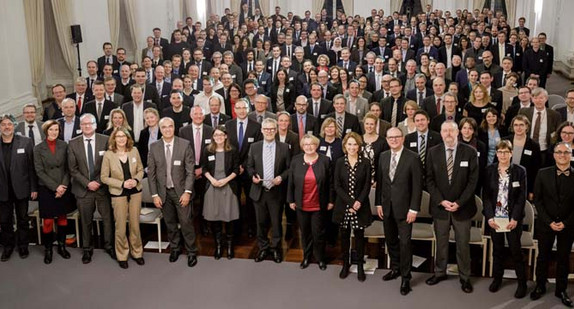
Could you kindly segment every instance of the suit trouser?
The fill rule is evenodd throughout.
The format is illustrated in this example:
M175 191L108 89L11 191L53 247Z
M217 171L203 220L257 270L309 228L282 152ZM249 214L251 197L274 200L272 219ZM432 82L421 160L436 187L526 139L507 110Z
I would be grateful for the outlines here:
M260 250L268 250L270 247L274 249L281 249L282 227L282 216L283 206L280 202L281 198L278 196L282 192L273 187L270 192L263 188L262 189L260 199L254 202L257 224L257 235L258 245ZM272 234L271 245L268 236L269 224L271 224Z
M182 207L179 202L179 198L174 189L166 189L166 199L163 205L162 210L167 229L171 250L180 250L181 238L183 235L184 244L187 251L188 255L197 255L197 248L195 243L196 239L196 235L194 229L192 219L192 205L190 204L186 207ZM178 227L178 222L181 227L181 235Z
M412 235L412 224L408 224L405 219L396 219L391 208L389 214L385 214L383 218L384 224L385 239L391 261L391 269L394 271L400 271L401 277L404 279L411 279L412 251L411 237Z
M559 232L543 231L539 230L538 242L539 248L539 254L537 260L536 277L537 283L545 283L548 276L548 268L554 241L556 239L557 243L556 248L556 292L558 293L566 291L568 281L569 267L569 257L574 239L573 231L570 229Z
M304 259L309 259L312 253L317 261L323 261L325 253L325 229L324 225L325 217L325 212L321 210L319 211L304 211L297 207L297 217L299 222L299 226L301 230L301 235L304 252Z
M130 251L133 258L140 258L143 254L143 250L140 229L140 224L139 220L141 207L142 194L141 192L128 196L116 197L112 197L111 200L115 221L115 247L117 259L119 261L127 261ZM126 234L126 221L129 220L129 243Z
M436 238L436 253L435 272L436 276L446 276L446 271L448 258L450 228L452 224L455 233L456 251L456 257L460 279L465 281L469 280L471 267L470 247L469 243L470 237L471 220L458 220L453 217L452 214L448 213L448 219L443 219L433 218L433 222Z
M77 205L79 211L82 227L82 244L84 249L93 249L92 240L92 231L93 217L96 207L101 215L104 229L104 249L108 250L113 248L113 244L112 240L114 231L112 213L110 202L110 197L107 195L100 195L89 190L84 197L76 197Z
M523 257L521 246L522 222L519 221L516 228L508 232L499 233L491 229L491 237L493 244L493 278L502 279L504 272L504 259L505 237L508 241L508 246L509 246L517 278L519 282L521 281L526 282L526 268Z
M249 228L254 228L256 225L256 216L252 199L249 196L250 189L252 184L252 179L248 175L248 174L245 170L243 174L239 175L237 183L238 187L238 192L237 196L239 201L240 208L240 218L237 222L236 231L238 236L241 234L243 222L247 222ZM241 194L242 190L245 196L245 205L241 207Z
M29 232L28 211L28 198L24 199L17 199L13 197L9 200L4 202L0 202L0 226L2 239L2 243L5 247L14 248L17 239L19 247L27 247L29 243L28 230ZM17 224L17 230L15 234L14 230L13 222L14 218L14 211L15 209Z

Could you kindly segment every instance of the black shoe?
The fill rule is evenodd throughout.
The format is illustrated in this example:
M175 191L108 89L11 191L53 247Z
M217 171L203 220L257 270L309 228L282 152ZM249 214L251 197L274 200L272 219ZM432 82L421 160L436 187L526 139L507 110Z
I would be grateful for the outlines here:
M571 308L574 306L572 301L569 297L566 292L558 292L560 293L555 293L555 296L559 298L564 305Z
M382 277L383 282L384 281L388 281L393 280L399 277L400 277L400 275L399 271L392 270L390 271Z
M47 264L51 264L52 262L53 255L53 251L51 247L50 248L46 248L45 251L44 263Z
M29 252L28 247L20 247L18 250L18 251L20 258L24 259L28 257L29 256Z
M93 253L93 250L89 249L90 250L84 250L82 258L82 262L83 264L87 264L91 262Z
M221 259L222 255L222 249L220 244L218 245L217 245L214 252L214 256L215 260L217 260Z
M341 270L339 274L339 278L342 279L343 279L347 278L349 274L350 266L348 261L345 261Z
M65 244L60 245L60 243L57 248L57 252L62 258L66 259L70 259L71 257L70 253L66 250Z
M119 261L119 266L123 269L127 269L129 266L127 261Z
M197 259L196 255L188 255L188 267L194 267L197 263Z
M357 266L357 274L358 281L363 282L366 280L366 276L364 270L364 266L362 262L362 260Z
M267 258L268 252L267 250L260 250L257 256L254 260L256 262L261 262L263 261Z
M169 261L170 262L172 263L177 261L180 254L180 251L175 250L170 252Z
M527 293L527 285L525 281L523 282L519 282L518 285L517 289L514 296L515 298L520 299L525 297Z
M273 260L277 263L281 263L283 258L282 257L281 249L277 249L273 251Z
M541 298L546 292L546 288L544 284L537 284L535 288L531 293L530 296L531 300L537 300Z
M473 288L470 282L470 280L464 280L466 281L461 280L461 289L466 293L471 293L473 292Z
M145 265L145 261L143 257L139 257L141 258L132 258L135 260L136 264L141 265L139 266Z
M0 261L5 262L9 260L14 250L14 248L12 247L4 247L3 253L2 254L0 258Z
M408 294L412 290L410 286L410 281L408 280L404 280L404 278L401 284L400 290L400 294L403 295L403 296Z
M112 248L105 250L108 255L114 260L117 260L117 258L115 250Z
M249 228L248 229L248 238L253 238L254 236L254 234L253 229Z
M321 261L320 260L319 265L320 270L326 270L327 266L327 265L325 261Z
M229 259L233 259L234 257L234 249L233 242L231 241L227 241L227 258Z
M427 285L435 285L442 281L447 279L447 276L438 276L434 275L425 281Z
M305 258L305 260L304 258L300 265L300 268L303 269L307 268L309 265L309 259Z
M494 278L492 282L489 287L489 291L494 293L498 291L499 290L501 286L502 280L501 278Z

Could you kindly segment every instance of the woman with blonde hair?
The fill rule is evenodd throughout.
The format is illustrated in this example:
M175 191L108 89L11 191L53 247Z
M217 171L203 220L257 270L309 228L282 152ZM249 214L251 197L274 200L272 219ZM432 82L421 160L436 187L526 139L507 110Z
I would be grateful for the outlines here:
M121 108L117 108L110 111L109 119L106 130L103 131L102 134L109 136L112 134L115 129L119 128L127 130L132 138L133 141L134 137L134 134L131 127L128 123L126 114Z
M463 108L463 116L473 118L477 124L482 122L484 116L482 115L490 108L496 108L490 103L491 99L485 86L481 84L476 84L472 89L469 101Z
M419 107L416 101L410 100L408 100L405 104L403 108L403 112L406 116L406 118L398 124L397 128L401 130L402 131L404 136L405 136L416 131L416 127L414 121L414 116L417 110L419 110Z

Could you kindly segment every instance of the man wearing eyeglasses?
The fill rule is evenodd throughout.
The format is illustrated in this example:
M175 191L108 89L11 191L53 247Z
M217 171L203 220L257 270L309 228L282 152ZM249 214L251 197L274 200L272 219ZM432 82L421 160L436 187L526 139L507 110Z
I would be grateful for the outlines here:
M546 293L546 281L548 274L548 265L555 240L556 240L556 283L555 296L561 299L562 303L568 307L574 306L566 291L567 287L569 270L569 256L574 239L574 190L574 170L571 166L572 149L570 144L561 141L554 149L553 156L557 164L540 170L536 179L534 192L535 204L538 214L537 224L539 252L537 259L536 280L536 287L530 296L532 300L536 300Z
M567 91L565 101L566 99L566 106L556 109L556 111L560 114L562 122L563 121L574 122L574 88L572 88Z

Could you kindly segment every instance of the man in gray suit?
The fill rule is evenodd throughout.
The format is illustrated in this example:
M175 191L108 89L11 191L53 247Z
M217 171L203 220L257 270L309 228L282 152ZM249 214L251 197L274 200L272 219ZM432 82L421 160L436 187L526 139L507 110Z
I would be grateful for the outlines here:
M41 129L43 122L36 120L36 113L37 109L36 105L30 103L23 106L23 116L25 121L18 123L15 129L15 134L27 137L33 139L34 145L41 143L45 138L45 136L42 129Z
M104 250L115 260L116 258L113 243L114 238L112 213L110 199L107 187L100 181L100 170L104 154L107 149L107 143L108 137L100 134L95 133L97 125L96 119L91 113L86 113L80 117L80 126L82 131L82 135L70 140L68 150L68 164L71 177L72 191L76 198L78 208L80 215L82 227L82 241L83 251L82 262L86 264L90 263L93 255L92 234L92 227L93 217L96 207L101 215L104 228Z
M360 122L362 122L364 115L368 112L369 108L368 101L359 94L360 89L360 85L358 81L354 80L349 83L348 99L348 103L346 108L346 112L350 113L358 117Z
M121 107L121 106L124 101L124 96L121 94L115 92L116 90L116 84L117 82L115 78L111 77L107 77L104 79L105 95L105 99L111 101L115 104L116 107Z
M193 268L197 263L197 248L195 242L196 237L192 220L192 208L190 203L195 179L194 174L195 167L193 151L189 141L175 136L175 124L171 118L163 117L159 123L162 138L150 145L148 157L148 173L150 190L155 206L161 208L167 228L171 251L169 261L174 263L180 255L180 234L183 238L188 257L188 266ZM181 225L181 233L177 225Z
M254 101L255 110L253 111L248 114L248 118L261 124L265 119L270 118L277 120L276 119L276 115L273 113L267 110L269 99L267 96L260 94L255 97L255 103Z

